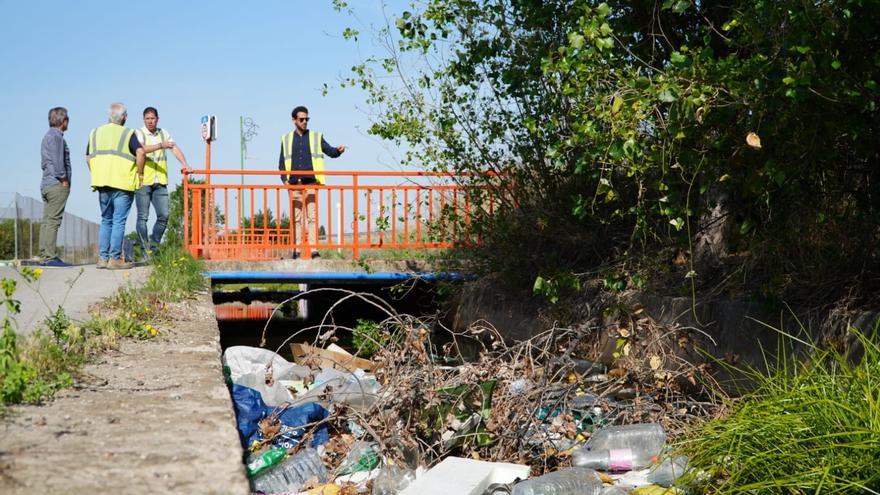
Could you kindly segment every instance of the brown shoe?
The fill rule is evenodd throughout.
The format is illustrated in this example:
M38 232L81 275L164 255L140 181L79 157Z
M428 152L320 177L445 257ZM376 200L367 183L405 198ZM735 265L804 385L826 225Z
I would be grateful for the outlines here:
M133 263L123 261L122 259L111 259L107 264L107 269L114 270L129 269L133 267Z
M99 259L96 264L96 269L106 269L108 266L108 260L104 259Z

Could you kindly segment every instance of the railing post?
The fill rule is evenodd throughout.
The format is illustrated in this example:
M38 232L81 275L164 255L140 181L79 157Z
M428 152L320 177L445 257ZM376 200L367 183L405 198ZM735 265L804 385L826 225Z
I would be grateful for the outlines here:
M312 188L304 187L301 191L301 213L303 221L301 224L301 238L302 244L301 257L305 260L312 260L312 248L313 242L309 230L309 226L312 219L310 213L312 202L310 202L310 198L314 199L314 211L315 209L314 225L317 229L318 220L317 215L317 188Z
M353 214L354 222L352 227L353 237L353 259L358 260L359 258L359 206L358 208L359 201L358 178L356 173L352 175L353 207Z
M192 229L191 229L193 237L192 242L193 249L192 250L194 256L201 257L202 231L202 197L200 189L193 189L192 192Z
M337 236L338 240L337 244L340 246L337 249L338 254L342 249L342 245L344 241L343 216L342 207L341 202L337 202L337 215L338 219L337 224ZM332 242L329 238L327 242Z
M188 185L189 174L184 169L183 174L182 186L183 188L182 196L183 194L183 213L182 232L184 249L194 255L191 243L191 237L189 229L190 224L189 217L189 197L190 191Z

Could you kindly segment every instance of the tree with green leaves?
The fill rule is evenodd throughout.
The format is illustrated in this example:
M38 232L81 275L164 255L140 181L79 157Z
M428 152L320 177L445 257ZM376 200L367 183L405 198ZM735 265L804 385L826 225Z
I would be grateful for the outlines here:
M781 292L791 280L834 277L844 285L857 273L863 282L877 274L880 215L878 152L878 37L874 19L880 2L869 0L796 1L736 0L709 3L689 0L629 1L428 0L389 15L389 22L375 33L388 49L387 56L364 60L341 84L362 89L376 116L369 132L407 148L406 162L434 170L498 173L467 179L475 194L491 194L498 207L474 212L468 225L484 242L476 253L489 271L514 266L524 280L571 271L586 272L600 266L639 267L683 253L687 278L708 283L740 270L737 280ZM343 36L357 40L362 34L350 27ZM338 9L354 9L343 1L335 0Z

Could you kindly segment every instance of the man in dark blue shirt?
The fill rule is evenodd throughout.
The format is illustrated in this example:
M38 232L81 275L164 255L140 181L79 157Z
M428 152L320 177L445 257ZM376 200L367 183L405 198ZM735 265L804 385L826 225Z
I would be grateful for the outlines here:
M63 135L69 124L69 118L67 110L63 107L55 107L48 112L48 119L50 128L43 138L41 145L41 156L42 178L40 186L42 199L44 203L43 214L39 238L41 263L45 266L68 266L57 256L57 234L62 221L70 190L71 170L69 149Z
M343 145L333 147L324 140L322 133L308 130L308 109L303 106L297 106L291 113L294 130L281 137L282 143L279 159L279 171L305 171L318 172L315 174L281 175L282 183L293 185L325 184L325 178L320 172L324 172L324 155L335 158L341 155L347 148ZM316 189L305 190L300 189L290 190L291 210L291 233L293 245L301 246L307 260L313 256L309 237L311 233L317 243L316 216ZM305 225L301 227L303 202L306 208ZM296 233L303 230L302 243ZM317 257L319 253L313 253ZM294 257L298 256L295 251Z

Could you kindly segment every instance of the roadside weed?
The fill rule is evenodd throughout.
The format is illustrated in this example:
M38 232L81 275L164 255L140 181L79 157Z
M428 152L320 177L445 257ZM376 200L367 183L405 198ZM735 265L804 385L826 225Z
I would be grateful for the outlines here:
M76 370L98 353L118 346L121 340L127 338L143 339L156 337L161 331L153 324L162 318L166 302L178 301L192 296L194 292L205 286L201 264L178 247L170 246L153 260L150 276L142 288L128 284L102 302L100 309L84 322L72 321L61 305L51 311L40 327L25 337L16 336L14 318L20 311L20 302L13 298L17 285L16 279L0 278L0 304L6 311L0 323L0 406L22 402L36 402L71 384ZM42 270L24 267L18 272L29 285L39 280Z
M682 445L682 450L690 456L694 470L691 478L700 478L709 483L705 492L721 494L768 493L880 493L880 349L877 345L880 327L876 326L868 335L850 328L854 343L850 352L819 348L790 335L782 336L788 345L765 370L749 369L744 371L745 377L758 385L755 391L745 397L730 400L730 414L725 418L707 421L696 427ZM795 341L808 344L810 355L804 358L789 358Z

